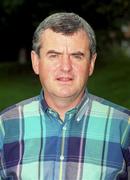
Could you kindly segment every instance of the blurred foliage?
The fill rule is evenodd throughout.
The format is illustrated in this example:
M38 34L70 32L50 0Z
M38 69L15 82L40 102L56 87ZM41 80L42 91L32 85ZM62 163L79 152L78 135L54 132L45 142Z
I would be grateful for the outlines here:
M21 47L23 47L30 51L32 35L36 27L45 17L54 12L64 11L73 12L77 13L87 20L93 27L96 33L98 42L100 47L104 46L108 44L111 45L111 42L116 41L119 43L124 37L121 30L121 26L128 23L130 20L130 0L102 0L98 1L92 0L80 0L80 2L75 2L75 3L71 0L54 0L56 1L50 0L30 0L32 1L26 0L0 0L0 26L1 42L0 49L1 57L0 61L1 61L7 58L8 60L13 61L17 59L17 57L13 55L17 53ZM5 40L5 35L8 40L8 44ZM8 48L9 53L5 53Z
M114 27L120 27L121 23L125 21L128 21L130 16L130 1L128 0L102 0L98 1L92 0L85 1L87 0L80 0L80 2L77 2L73 3L73 1L69 0L69 4L66 0L54 0L56 1L48 0L38 0L40 1L34 0L30 1L26 0L1 0L0 3L0 7L3 11L5 14L9 14L13 13L17 9L23 6L28 4L28 12L29 10L32 16L32 20L35 24L36 21L40 21L42 17L47 16L47 15L57 11L73 11L78 13L90 21L91 21L94 26L99 29L106 28L106 27L110 29ZM18 18L15 15L14 18Z
M1 6L7 14L11 14L14 10L18 8L18 6L21 6L24 2L24 0L1 0L0 3Z
M129 20L130 14L130 1L128 0L102 0L98 1L92 0L85 1L87 0L80 0L80 2L77 2L73 3L73 1L69 0L69 2L68 4L66 0L59 1L61 0L50 1L48 0L47 2L40 0L38 2L34 0L33 2L32 0L32 14L33 22L37 21L41 21L41 19L43 16L47 16L49 14L53 12L60 11L73 11L78 13L86 19L92 24L95 29L116 29L120 28L121 24Z
M29 10L28 1L22 0L1 0L0 3L0 41L1 39L0 48L0 56L1 54L0 62L9 61L18 61L19 51L21 48L25 48L27 51L28 52L30 51L31 43L31 35L32 27L31 29L32 23L31 18L31 14Z

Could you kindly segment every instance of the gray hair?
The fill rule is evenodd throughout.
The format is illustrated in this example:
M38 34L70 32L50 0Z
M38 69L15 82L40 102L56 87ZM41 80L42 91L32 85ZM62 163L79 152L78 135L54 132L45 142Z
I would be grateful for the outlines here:
M64 35L71 35L76 32L80 30L81 30L85 31L88 36L90 43L90 54L91 56L96 53L96 41L95 34L92 28L87 22L87 21L83 19L83 18L78 15L74 13L62 12L58 13L55 13L49 16L42 21L36 29L34 33L32 44L32 47L35 52L39 55L40 55L41 41L40 36L41 38L42 33L47 29L50 29L57 33L61 33Z

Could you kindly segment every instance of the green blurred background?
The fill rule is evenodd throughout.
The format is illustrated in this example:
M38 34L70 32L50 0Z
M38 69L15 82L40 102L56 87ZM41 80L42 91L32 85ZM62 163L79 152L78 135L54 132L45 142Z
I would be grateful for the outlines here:
M70 0L67 3L67 0L57 0L53 1L49 0L38 0L40 1L32 0L33 1L21 0L18 1L14 0L1 0L0 3L0 70L0 111L13 104L36 95L40 93L41 87L38 77L33 73L31 65L30 54L32 42L31 43L33 32L40 21L50 14L54 12L64 11L77 13L87 20L92 26L95 32L97 39L97 51L98 55L94 73L88 83L88 88L89 92L107 99L130 109L130 17L130 0L102 0L98 1L92 0L81 0L74 3Z

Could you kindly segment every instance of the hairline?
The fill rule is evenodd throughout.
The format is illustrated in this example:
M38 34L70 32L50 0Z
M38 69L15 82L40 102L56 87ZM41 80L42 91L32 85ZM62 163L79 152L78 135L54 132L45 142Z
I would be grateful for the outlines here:
M79 25L75 28L77 29L72 28L69 32L68 30L66 31L56 27L54 23L53 25L53 19L54 21L55 14L53 14L42 21L36 29L34 33L34 37L38 39L33 39L33 49L39 56L40 54L41 44L42 42L41 37L44 32L48 29L52 30L53 32L60 33L66 36L68 36L72 35L77 32L81 31L85 32L87 37L88 37L89 41L89 46L90 54L91 58L96 52L96 40L95 33L91 26L88 24L86 20L85 20L81 17L73 13L68 13L70 14L78 16L75 18L80 20ZM56 13L56 15L60 14L64 14L64 13Z

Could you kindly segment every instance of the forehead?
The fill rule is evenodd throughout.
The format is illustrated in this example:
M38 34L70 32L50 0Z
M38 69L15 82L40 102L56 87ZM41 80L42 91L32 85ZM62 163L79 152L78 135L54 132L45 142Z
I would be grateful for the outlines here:
M55 32L50 29L47 29L42 33L41 38L41 47L43 48L47 48L49 46L51 48L58 47L58 48L62 47L75 48L75 47L83 49L89 48L89 40L88 36L85 31L81 30L74 33L70 35L63 35L65 34Z

